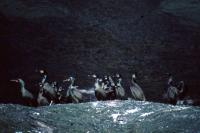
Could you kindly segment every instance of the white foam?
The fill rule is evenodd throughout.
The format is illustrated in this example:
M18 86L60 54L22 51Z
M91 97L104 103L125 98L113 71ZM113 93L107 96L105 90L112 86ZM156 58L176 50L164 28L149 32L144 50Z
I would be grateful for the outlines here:
M113 122L117 123L115 122L117 122L117 118L122 114L118 113L116 114L111 114L112 119L113 117Z
M149 113L144 113L141 115L139 116L143 117L153 114L155 112L147 112Z
M36 112L34 112L33 115L40 115L40 113Z
M126 110L124 114L125 115L132 113L134 113L139 111L142 110L136 107L135 109Z
M109 101L105 104L108 106L113 107L118 107L116 99L115 101Z

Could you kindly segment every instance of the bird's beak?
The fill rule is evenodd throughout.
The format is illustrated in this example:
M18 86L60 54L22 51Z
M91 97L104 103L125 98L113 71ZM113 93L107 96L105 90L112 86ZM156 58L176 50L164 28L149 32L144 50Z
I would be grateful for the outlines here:
M93 75L88 75L88 77L96 78L97 77L94 73Z
M169 76L173 75L172 74L168 72L169 73L165 73L165 75Z
M18 82L18 80L9 80L12 82Z

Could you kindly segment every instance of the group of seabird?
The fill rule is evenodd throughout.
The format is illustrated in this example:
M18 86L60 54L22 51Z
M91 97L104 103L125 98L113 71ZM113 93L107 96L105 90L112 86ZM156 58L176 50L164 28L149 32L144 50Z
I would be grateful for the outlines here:
M121 100L132 99L136 100L145 101L146 99L144 93L141 88L136 82L136 78L135 74L133 74L132 79L132 85L130 87L131 92L131 96L129 97L126 95L124 87L122 85L122 78L120 74L116 74L115 76L105 76L102 78L96 75L92 75L93 78L95 78L94 89L95 87L95 95L98 101L99 100L112 100L117 99Z
M61 81L64 83L68 83L68 85L64 87L58 86L57 82L53 81L55 82L49 83L47 80L47 74L44 70L40 70L39 73L41 74L42 78L40 82L39 83L39 90L37 96L35 96L25 88L25 82L21 79L20 78L16 80L9 80L11 81L19 83L21 95L25 102L29 104L26 104L32 106L34 102L33 103L34 100L37 105L38 106L42 106L55 104L60 103L79 103L85 101L84 98L86 94L89 95L93 95L96 99L97 100L101 101L108 100L113 100L117 99L120 100L124 100L131 99L141 101L146 101L146 98L142 89L138 83L137 82L136 74L132 74L131 80L131 84L129 88L130 90L130 95L128 96L122 84L122 76L119 74L115 74L114 76L110 76L106 75L101 77L96 75L96 74L91 75L87 75L91 78L94 79L94 86L92 90L89 90L79 89L79 87L75 85L75 79L74 77L70 77ZM195 105L194 100L187 99L185 98L184 100L183 94L186 90L186 88L183 80L175 84L174 81L173 77L170 73L167 82L167 87L164 89L166 90L164 96L167 102L174 105L178 104L182 104Z
M177 83L175 83L174 78L171 73L170 75L169 73L169 77L167 81L167 87L165 88L164 99L166 99L166 102L173 105L200 105L200 100L196 99L191 99L190 97L186 96L187 88L185 85L184 81L180 81Z
M37 106L42 106L55 104L60 103L79 103L83 101L84 101L84 94L88 94L93 95L95 96L96 100L113 100L115 99L124 100L128 99L127 94L126 96L125 90L122 85L122 78L120 74L116 74L115 76L103 76L103 78L94 74L93 75L89 75L89 77L91 77L95 80L94 83L93 91L89 90L84 90L78 89L78 86L74 85L75 81L75 77L70 77L62 81L64 83L68 83L70 84L65 87L59 87L57 83L58 82L54 82L50 83L47 81L47 73L43 70L39 70L40 74L42 75L42 79L39 83L39 90L37 96L34 96L31 92L26 89L25 82L21 79L13 80L9 80L11 81L19 83L20 87L21 93L22 98L27 101L28 105L32 106L32 103L37 103ZM132 99L144 101L146 100L145 96L141 88L137 83L135 74L133 74L132 79L132 84L130 87L131 92L132 96L128 98L131 99Z

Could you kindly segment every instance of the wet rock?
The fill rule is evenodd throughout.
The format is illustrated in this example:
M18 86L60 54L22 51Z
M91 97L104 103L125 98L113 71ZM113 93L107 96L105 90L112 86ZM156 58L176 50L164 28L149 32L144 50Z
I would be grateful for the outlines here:
M200 123L200 109L195 107L185 106L174 106L162 104L146 102L126 101L108 101L104 102L93 102L80 104L55 105L46 107L32 108L26 107L18 105L6 104L8 105L2 104L0 106L0 131L3 132L69 132L88 132L92 133L111 132L138 132L142 133L151 132L160 132L164 133L171 132L181 133L198 132L200 129L199 125Z

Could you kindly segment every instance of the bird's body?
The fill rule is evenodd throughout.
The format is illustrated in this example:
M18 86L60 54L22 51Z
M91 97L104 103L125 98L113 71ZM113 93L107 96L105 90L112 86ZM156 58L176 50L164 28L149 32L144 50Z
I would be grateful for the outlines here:
M50 84L46 81L47 79L47 74L46 73L42 73L43 76L41 81L40 84L40 90L41 88L44 92L44 94L51 102L51 100L55 101L57 97L56 92L56 85L55 87L54 82L51 84Z
M125 91L121 84L121 82L118 82L115 88L116 94L116 98L119 99L124 99L125 97Z
M71 82L69 86L67 91L66 96L69 102L75 103L79 103L83 100L83 96L81 92L77 89L78 87L79 86L74 86L74 81L76 80L72 77L71 77L66 81L70 81Z
M178 89L177 88L173 86L169 86L167 89L167 98L170 99L176 99L178 95Z
M41 89L39 93L38 94L37 100L38 106L44 106L49 105L49 102L47 98L43 96L43 91L45 91Z
M112 100L116 99L116 89L115 91L116 87L115 89L115 84L111 76L108 76L108 80L107 87L109 89L105 89L105 87L103 87L106 92L106 96L107 94L106 98L107 96L107 100Z
M125 90L122 85L122 83L121 85L122 80L121 76L118 74L116 74L117 81L115 82L117 82L115 88L115 92L117 100L118 99L125 99Z
M107 97L106 92L103 87L104 85L104 83L100 83L100 79L98 78L97 77L94 85L95 91L95 95L98 101L99 100L106 100L106 95Z
M146 99L144 93L141 87L137 84L135 80L135 76L133 74L132 79L132 86L130 86L130 88L133 99L143 101L147 100Z
M34 98L33 94L29 92L29 91L24 88L22 88L21 91L22 97L31 99L35 99Z
M166 95L167 101L171 104L176 105L177 102L179 98L179 95L183 92L184 88L184 82L182 81L180 81L178 88L174 85L174 83L172 75L170 73L167 83L167 87L166 91L167 89Z
M47 96L48 94L51 99L52 100L56 98L56 93L55 88L50 85L49 83L45 82L43 86L43 88L45 92L46 94L47 92Z
M131 93L133 97L133 99L137 100L144 101L146 100L145 96L140 86L136 84L137 85L134 85L130 87Z
M81 92L79 92L77 88L69 88L67 92L67 96L70 100L71 102L76 103L80 103L82 101L83 97Z
M25 83L22 79L18 79L19 85L20 83L20 88L23 99L24 98L34 99L34 97L32 93L28 91L25 87Z
M40 90L41 88L44 92L44 95L51 101L52 99L54 102L57 97L55 88L56 84L56 82L54 82L51 84L50 85L47 81L47 72L45 70L41 70L39 71L42 77L40 84L39 82L40 86Z

